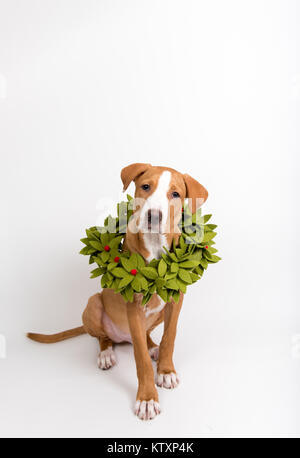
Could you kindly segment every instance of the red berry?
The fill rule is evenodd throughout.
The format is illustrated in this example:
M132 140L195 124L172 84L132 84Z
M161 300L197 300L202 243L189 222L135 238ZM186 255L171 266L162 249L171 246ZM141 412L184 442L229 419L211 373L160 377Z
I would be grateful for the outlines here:
M135 276L137 273L137 269L132 269L130 272L131 274Z
M208 249L208 245L207 246L206 244L205 249Z
M118 263L120 259L117 255L114 259L114 262Z
M105 244L104 249L106 252L110 251L110 249L109 245L106 245Z

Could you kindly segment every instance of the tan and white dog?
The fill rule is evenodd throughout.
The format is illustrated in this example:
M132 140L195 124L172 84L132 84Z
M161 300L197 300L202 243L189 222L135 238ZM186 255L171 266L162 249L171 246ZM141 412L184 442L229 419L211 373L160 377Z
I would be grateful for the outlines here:
M173 361L173 352L178 318L183 300L182 293L178 305L173 301L165 303L155 294L144 308L141 304L142 298L140 294L135 294L133 302L125 302L122 296L109 289L105 289L90 298L83 314L83 326L54 335L46 335L29 333L28 337L41 343L53 343L86 333L98 339L100 344L100 353L98 359L98 368L109 369L117 363L113 347L115 343L129 342L133 344L137 371L138 385L135 408L135 415L144 420L152 419L161 412L151 359L157 360L157 370L156 385L169 389L177 387L179 380ZM135 198L143 203L138 213L137 230L131 231L128 224L124 245L127 250L138 253L148 262L161 256L164 246L170 248L174 238L176 243L180 236L177 225L181 217L181 210L185 198L189 198L189 204L192 212L207 199L208 194L205 188L193 178L170 168L153 166L149 164L135 163L124 168L121 172L121 177L125 191L133 180L136 186ZM151 340L150 333L164 320L164 332L159 347ZM175 198L181 205L174 205Z

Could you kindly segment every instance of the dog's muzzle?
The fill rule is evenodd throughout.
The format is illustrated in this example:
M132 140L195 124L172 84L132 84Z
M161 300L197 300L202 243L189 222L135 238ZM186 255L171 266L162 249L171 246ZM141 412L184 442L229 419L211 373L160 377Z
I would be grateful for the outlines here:
M163 217L161 210L155 209L149 209L147 212L146 216L148 225L148 230L155 231L159 232L162 221L162 217Z

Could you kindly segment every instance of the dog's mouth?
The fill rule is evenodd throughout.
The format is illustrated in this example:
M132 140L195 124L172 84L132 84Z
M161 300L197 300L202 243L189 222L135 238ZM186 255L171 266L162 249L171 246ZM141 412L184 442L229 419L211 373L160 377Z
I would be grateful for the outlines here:
M149 209L146 214L146 223L148 231L158 233L162 232L162 222L163 216L161 210L151 209Z

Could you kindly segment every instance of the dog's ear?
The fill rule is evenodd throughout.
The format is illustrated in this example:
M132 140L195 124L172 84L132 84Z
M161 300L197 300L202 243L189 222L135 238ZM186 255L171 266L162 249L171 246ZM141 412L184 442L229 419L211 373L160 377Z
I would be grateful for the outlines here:
M203 185L202 185L190 176L188 174L184 174L183 177L185 182L186 188L186 197L189 198L189 207L192 213L195 213L197 209L198 208L205 202L208 196L208 192Z
M136 179L139 175L143 173L151 167L151 164L139 163L135 163L126 167L121 170L121 177L123 184L123 191L125 191L128 187L131 182Z

